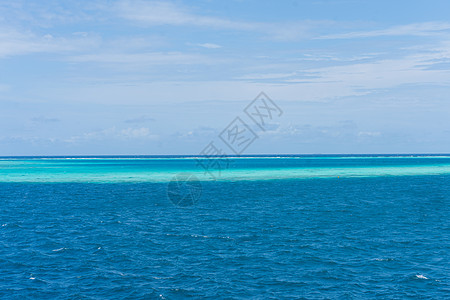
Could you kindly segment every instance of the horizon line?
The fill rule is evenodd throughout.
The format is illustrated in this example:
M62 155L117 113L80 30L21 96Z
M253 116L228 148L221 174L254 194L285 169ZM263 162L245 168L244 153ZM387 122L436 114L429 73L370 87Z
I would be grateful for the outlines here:
M226 155L204 155L182 154L129 154L95 155L96 154L88 155L0 155L0 159L11 158L178 158L182 157L191 158L201 158L210 157L214 158L227 157L237 158L242 157L242 158L261 157L324 157L331 156L335 157L344 156L357 156L362 157L379 156L383 157L394 156L450 156L450 153L332 153L328 154L318 153L313 154L248 154L238 155L234 154Z

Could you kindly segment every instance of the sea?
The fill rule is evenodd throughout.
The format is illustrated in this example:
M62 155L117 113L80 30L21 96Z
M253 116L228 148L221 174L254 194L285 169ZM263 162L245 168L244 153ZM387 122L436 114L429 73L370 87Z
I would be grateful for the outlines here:
M409 155L261 155L234 157L159 156L81 157L0 157L0 299L331 299L450 299L450 155Z

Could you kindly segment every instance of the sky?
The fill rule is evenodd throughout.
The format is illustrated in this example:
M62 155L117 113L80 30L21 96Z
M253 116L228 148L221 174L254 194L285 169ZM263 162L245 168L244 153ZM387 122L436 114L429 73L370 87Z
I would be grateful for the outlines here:
M237 116L258 136L243 154L418 153L450 153L450 1L368 1L342 0L266 1L246 0L152 1L130 0L106 1L0 1L0 155L129 155L200 154L211 141L227 155L233 152L218 137ZM245 114L244 109L263 91L284 112L272 120L263 132Z

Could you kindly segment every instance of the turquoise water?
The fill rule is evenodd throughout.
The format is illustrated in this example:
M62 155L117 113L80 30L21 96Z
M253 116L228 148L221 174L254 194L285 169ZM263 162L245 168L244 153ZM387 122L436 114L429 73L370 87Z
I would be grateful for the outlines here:
M0 199L3 204L0 213L0 298L118 299L129 298L171 299L186 298L340 298L344 299L407 298L445 299L450 293L450 187L450 156L353 156L255 157L233 158L229 166L214 181L192 157L48 158L0 158ZM193 205L180 207L168 198L168 183L179 173L194 175L202 191Z
M203 158L103 158L51 158L29 159L0 159L0 182L75 182L108 183L133 182L168 182L177 174L181 172L193 173L200 181L216 180L220 181L263 180L339 177L409 176L428 175L443 175L450 174L450 156L401 156L391 157L380 156L376 157L263 157L243 158L230 158L231 164L212 177L199 165L197 160Z

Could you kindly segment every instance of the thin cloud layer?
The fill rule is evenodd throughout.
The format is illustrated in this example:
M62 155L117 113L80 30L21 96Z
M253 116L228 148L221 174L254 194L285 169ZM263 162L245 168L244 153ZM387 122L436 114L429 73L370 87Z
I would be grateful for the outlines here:
M285 120L266 133L254 147L255 152L277 152L277 147L291 153L301 152L300 145L307 151L329 152L326 146L328 140L341 147L371 152L391 144L395 152L409 144L419 150L449 147L448 125L450 82L450 20L444 12L450 10L450 4L441 3L431 10L426 2L405 4L401 13L391 12L392 3L384 0L371 3L355 2L304 1L284 3L248 1L206 1L193 3L188 1L95 0L88 3L60 2L33 2L19 1L0 3L0 61L4 75L0 82L0 155L29 150L31 154L46 154L46 142L65 153L73 147L80 153L108 146L126 152L138 146L142 154L173 152L179 149L193 153L231 120L261 91L287 106ZM387 12L381 16L372 11Z

